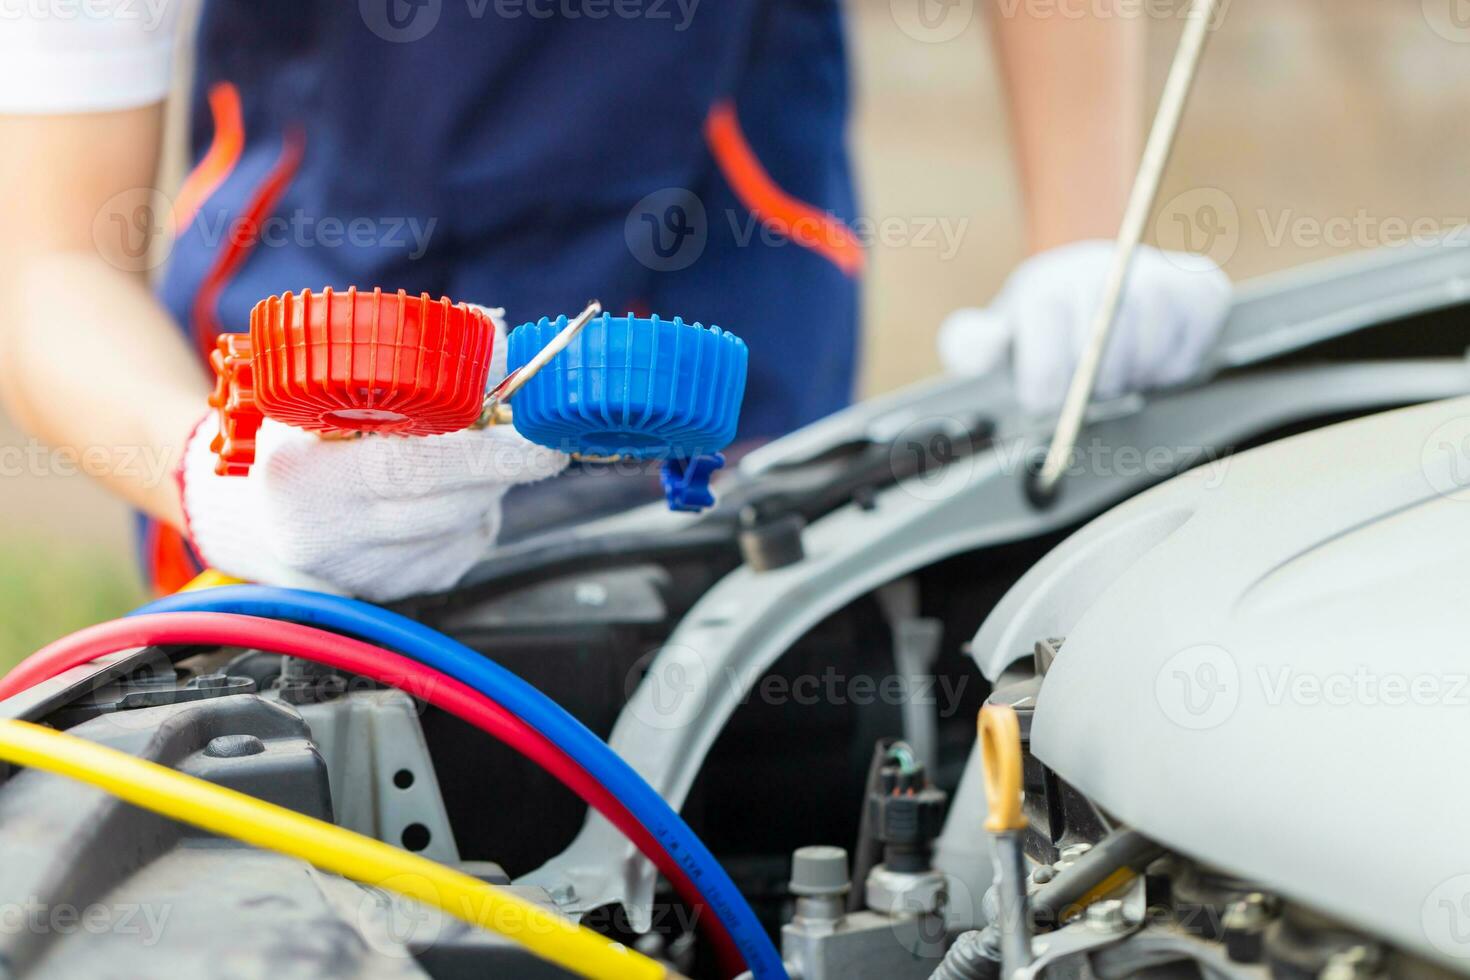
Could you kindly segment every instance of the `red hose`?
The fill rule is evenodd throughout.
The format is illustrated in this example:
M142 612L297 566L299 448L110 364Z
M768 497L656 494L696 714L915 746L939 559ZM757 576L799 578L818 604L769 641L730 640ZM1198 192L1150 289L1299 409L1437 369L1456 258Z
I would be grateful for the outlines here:
M470 687L405 656L342 635L287 622L224 613L165 613L135 616L89 627L56 641L26 658L0 681L0 700L6 699L64 671L112 653L147 646L200 644L243 647L293 656L369 678L408 693L478 727L543 768L611 822L667 877L682 899L700 913L706 904L698 887L645 826L611 792L538 731ZM744 959L717 916L700 914L697 920L715 947L722 965L732 974L744 970Z

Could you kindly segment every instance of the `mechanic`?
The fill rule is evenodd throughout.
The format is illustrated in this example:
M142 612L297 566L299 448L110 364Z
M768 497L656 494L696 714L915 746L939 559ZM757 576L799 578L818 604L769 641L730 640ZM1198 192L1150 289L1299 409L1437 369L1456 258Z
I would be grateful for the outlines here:
M154 192L181 0L35 0L0 16L0 325L4 404L26 429L52 445L145 453L177 464L178 482L142 478L154 467L108 467L106 485L153 518L147 548L159 589L176 588L203 561L242 579L332 588L377 600L448 587L494 543L507 489L558 472L566 458L526 443L506 426L430 439L326 441L267 422L249 478L214 476L202 359L221 330L242 330L259 298L305 287L381 286L498 305L518 321L578 310L593 295L609 309L681 314L734 329L753 350L742 438L773 437L843 407L853 391L863 247L851 229L858 214L844 133L849 89L839 0L560 0L248 0L205 0L198 18L191 119L193 168L170 205ZM997 3L991 21L1011 114L1027 219L1028 257L987 312L957 315L942 331L941 354L952 370L987 371L1009 352L1023 404L1041 412L1058 404L1092 313L1142 141L1142 23L1101 0L1079 16L1058 17L1050 7ZM1137 259L1099 394L1184 380L1194 369L1224 314L1230 288L1221 271L1145 249ZM148 235L172 239L167 269L150 288Z

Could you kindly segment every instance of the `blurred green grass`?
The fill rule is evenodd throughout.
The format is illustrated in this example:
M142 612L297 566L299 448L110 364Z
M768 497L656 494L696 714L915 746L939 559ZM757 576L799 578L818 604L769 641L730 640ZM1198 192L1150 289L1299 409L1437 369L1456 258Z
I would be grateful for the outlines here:
M90 548L80 543L61 544L28 534L0 534L0 675L9 670L19 660L54 639L81 628L122 614L147 599L135 566L112 551Z

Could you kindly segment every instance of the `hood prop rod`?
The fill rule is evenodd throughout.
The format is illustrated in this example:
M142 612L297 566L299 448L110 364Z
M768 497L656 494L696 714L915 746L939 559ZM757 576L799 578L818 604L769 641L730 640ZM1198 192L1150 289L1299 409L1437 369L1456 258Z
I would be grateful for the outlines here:
M1183 114L1220 0L1194 0L1167 80L1124 215L1101 300L1089 330L1089 338L1072 377L1044 460L1027 476L1027 496L1038 508L1051 505L1077 443L1118 313L1132 261L1157 198L1162 179L1174 147Z

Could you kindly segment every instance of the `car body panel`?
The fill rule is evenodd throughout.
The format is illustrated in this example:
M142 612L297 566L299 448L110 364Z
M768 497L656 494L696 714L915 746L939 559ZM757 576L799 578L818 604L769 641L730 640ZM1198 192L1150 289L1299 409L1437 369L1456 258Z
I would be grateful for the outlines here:
M1015 648L1026 631L1066 637L1042 684L1030 736L1035 755L1108 812L1170 847L1370 930L1419 953L1461 966L1464 899L1470 895L1470 841L1435 826L1470 810L1463 752L1470 732L1470 561L1470 398L1382 414L1298 436L1201 468L1130 500L1077 533L1018 583L980 634L994 667L996 644Z

